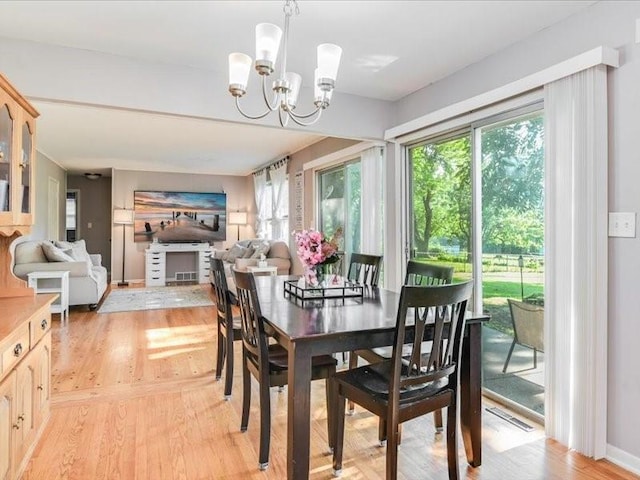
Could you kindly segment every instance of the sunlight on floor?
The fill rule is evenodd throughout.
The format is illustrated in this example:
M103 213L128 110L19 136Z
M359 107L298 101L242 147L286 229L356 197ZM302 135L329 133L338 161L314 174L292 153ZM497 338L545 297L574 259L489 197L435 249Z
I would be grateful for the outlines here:
M194 325L188 326L148 329L145 332L147 340L147 349L159 349L172 347L176 347L194 344L201 344L202 342L211 341L215 338L214 327L211 325Z

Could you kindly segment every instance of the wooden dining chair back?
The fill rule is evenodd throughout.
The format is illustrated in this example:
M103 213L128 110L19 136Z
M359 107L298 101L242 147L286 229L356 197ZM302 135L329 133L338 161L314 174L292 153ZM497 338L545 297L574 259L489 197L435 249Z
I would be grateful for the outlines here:
M347 278L352 281L365 285L374 287L378 286L379 275L381 266L382 256L358 253L352 253L351 255Z
M502 371L505 374L516 344L517 344L533 349L533 367L537 369L537 351L544 352L544 307L514 300L508 299L514 333L514 338L509 351Z
M422 286L450 284L452 282L454 269L450 267L420 262L415 260L410 260L407 265L404 285ZM387 359L391 357L391 348L387 347L372 349L362 349L351 352L349 363L349 368L356 368L358 364L358 358L360 357L370 363L375 363ZM435 412L435 425L437 431L442 431L443 425L442 416L440 410ZM379 432L379 440L382 444L386 439L386 434L381 425ZM349 405L349 413L352 414L354 409L354 404L350 400Z
M336 423L334 446L334 471L338 475L342 468L345 399L350 399L380 417L386 425L387 438L386 479L397 479L397 451L399 436L399 425L408 420L447 407L447 455L450 480L459 479L457 447L457 404L459 377L458 366L460 362L466 307L472 292L472 282L458 284L433 286L403 286L397 314L392 358L378 363L336 373L333 388ZM423 352L424 340L432 340L430 352Z
M217 330L217 349L216 372L216 380L220 380L223 368L226 363L224 397L228 400L232 392L234 357L233 342L241 339L241 331L239 319L234 318L232 306L234 303L229 291L223 262L221 259L211 258L210 261L214 299L216 306Z
M407 268L404 285L413 285L417 286L424 285L437 285L448 284L452 283L454 270L453 267L449 267L427 263L420 262L415 260L410 260L407 264Z
M259 466L261 470L267 469L269 458L271 417L270 412L270 387L286 385L288 380L288 351L277 343L269 343L258 295L254 275L250 273L233 270L240 313L241 333L243 349L243 402L241 424L241 431L246 431L248 427L251 397L251 374L258 380L260 394L260 433ZM336 371L336 361L331 355L320 355L312 358L311 380L322 379L326 381L328 439L331 447L334 419L331 401L331 387L327 381Z

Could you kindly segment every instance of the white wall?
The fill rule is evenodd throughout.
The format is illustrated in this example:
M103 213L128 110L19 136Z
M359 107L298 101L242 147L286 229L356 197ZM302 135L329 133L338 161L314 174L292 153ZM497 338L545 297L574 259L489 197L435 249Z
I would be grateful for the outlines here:
M247 187L247 178L242 176L198 175L172 173L114 170L112 178L112 198L113 208L133 208L133 195L135 190L155 190L178 191L211 192L227 192L227 210L234 210L249 211L254 203L252 194ZM144 267L144 250L148 247L149 242L133 242L133 228L127 227L125 234L125 279L130 280L143 280L145 276ZM120 281L122 276L122 227L112 225L112 281ZM235 242L237 233L235 229L230 227L227 231L227 242L214 245L219 248L223 248L229 244ZM251 238L255 237L252 225L240 228L240 238Z
M638 142L640 137L640 44L635 44L635 24L640 15L640 2L605 1L596 4L583 12L450 76L403 99L396 104L398 122L403 123L430 112L502 85L600 45L618 48L621 54L621 68L610 69L608 73L610 150L609 163L609 211L640 212L640 199L636 182L640 177L640 167ZM613 452L626 461L628 466L640 471L640 416L636 413L640 402L640 376L637 369L640 364L640 317L637 300L640 269L640 238L611 238L609 242L609 331L608 442Z

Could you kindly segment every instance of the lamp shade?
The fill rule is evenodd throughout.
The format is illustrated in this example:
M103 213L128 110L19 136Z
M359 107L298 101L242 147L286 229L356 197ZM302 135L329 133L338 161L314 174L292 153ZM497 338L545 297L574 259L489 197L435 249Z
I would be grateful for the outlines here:
M318 74L319 78L327 78L334 81L336 80L342 52L341 47L333 44L320 44L317 48L317 60Z
M113 220L114 224L125 225L134 223L134 211L127 209L114 209L113 216Z
M268 61L275 65L282 35L282 30L276 25L268 23L261 23L256 26L255 32L256 34L256 61Z
M229 85L239 85L246 89L252 60L248 55L241 53L231 53L228 58L229 62Z
M295 107L296 106L299 93L302 81L302 77L298 74L293 72L286 72L285 77L290 86L290 91L288 94L288 102L291 107Z
M245 212L241 212L235 211L237 212L229 212L228 223L228 224L233 225L246 225L247 223L247 213Z

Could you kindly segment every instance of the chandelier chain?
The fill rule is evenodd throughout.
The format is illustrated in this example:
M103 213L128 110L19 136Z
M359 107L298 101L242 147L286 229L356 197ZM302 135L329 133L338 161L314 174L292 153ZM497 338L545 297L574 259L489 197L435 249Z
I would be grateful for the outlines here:
M300 12L299 7L297 0L286 0L285 4L283 7L283 12L284 12L286 16L292 16L294 12L298 16Z

